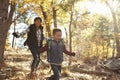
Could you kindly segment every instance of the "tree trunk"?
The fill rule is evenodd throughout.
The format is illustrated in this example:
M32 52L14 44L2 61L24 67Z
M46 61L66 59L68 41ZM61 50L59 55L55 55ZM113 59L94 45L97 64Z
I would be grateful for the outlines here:
M69 30L69 49L71 53L72 51L72 31L71 30L73 29L71 29L73 18L72 20L73 16L73 11L71 11L70 19ZM71 65L71 56L69 59L69 65Z
M112 54L112 58L116 57L115 56L115 44L114 46L115 42L114 41L113 45Z
M95 46L96 44L96 55L100 54L99 53L99 50L96 42Z
M106 60L108 58L109 50L109 46L110 42L108 40L109 44L108 42L106 47L107 49L106 56Z
M113 9L106 0L106 3L110 10L113 18L113 22L114 30L114 35L116 43L117 56L115 57L120 57L120 42L118 36L119 31L118 28L117 22L116 15Z
M41 4L40 7L43 15L46 27L46 29L48 33L48 37L52 36L51 35L50 25L47 19L47 14L44 10L43 6Z
M66 36L66 42L68 45L68 33L66 28L64 28Z
M54 5L54 0L52 0L51 4L52 6L52 11L53 15L52 13L53 17L53 20L54 28L57 28L57 11Z
M0 23L0 62L3 62L4 58L4 52L5 46L7 35L10 25L11 24L6 23L2 23L1 25Z
M11 24L12 24L12 19L15 8L15 5L14 4L10 4L9 1L10 0L1 0L0 3L0 62L1 64L4 60L4 52L5 46L7 35L9 29ZM8 13L8 9L10 5L10 10Z
M57 12L55 8L55 7L52 8L53 14L53 19L54 27L57 28L57 17L56 12Z
M15 38L13 35L12 46L12 48L14 48ZM15 29L16 23L14 19L14 32L16 32L16 27Z
M70 20L69 29L69 48L71 52L72 50L72 33L71 29L72 23L73 11L72 11L70 16Z

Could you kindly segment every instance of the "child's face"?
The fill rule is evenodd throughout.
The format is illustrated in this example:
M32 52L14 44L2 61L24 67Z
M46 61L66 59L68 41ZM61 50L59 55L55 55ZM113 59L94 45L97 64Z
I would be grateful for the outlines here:
M39 19L38 19L34 22L37 28L38 27L42 24L41 23Z
M60 32L56 32L53 36L53 38L57 41L59 41L61 39L62 33L63 32L58 31Z

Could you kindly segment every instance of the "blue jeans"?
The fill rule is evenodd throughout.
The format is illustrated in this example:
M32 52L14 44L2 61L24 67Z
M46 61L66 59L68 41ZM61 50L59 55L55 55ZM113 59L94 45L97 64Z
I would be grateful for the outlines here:
M51 64L51 68L54 74L52 77L54 77L50 80L59 80L61 75L61 65L57 65Z
M39 50L38 52L39 47L33 46L29 46L29 48L32 54L33 58L32 64L31 67L31 72L35 72L33 71L37 70L38 64L39 66L40 59L40 55Z

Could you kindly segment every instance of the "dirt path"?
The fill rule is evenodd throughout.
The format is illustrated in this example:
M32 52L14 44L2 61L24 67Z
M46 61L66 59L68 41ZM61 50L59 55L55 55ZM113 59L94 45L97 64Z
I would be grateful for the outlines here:
M30 72L30 65L32 60L32 56L31 56L30 52L22 51L16 51L12 50L14 51L6 51L5 54L6 62L9 68L10 67L15 67L15 70L13 71L14 73L14 75L12 75L7 79L10 80L28 80L28 77L27 76ZM65 73L62 74L61 80L101 80L100 78L93 75L94 76L90 76L86 74L82 74L75 72L67 72L67 74ZM46 66L40 66L39 70L37 72L37 77L38 79L36 80L45 80L44 77L47 77L51 75L52 73L51 71L50 73L50 68L48 67L48 63Z

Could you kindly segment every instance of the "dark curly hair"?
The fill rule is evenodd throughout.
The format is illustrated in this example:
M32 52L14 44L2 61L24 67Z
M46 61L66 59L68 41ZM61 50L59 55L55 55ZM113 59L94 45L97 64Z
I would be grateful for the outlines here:
M37 17L34 19L34 23L36 20L40 20L41 23L42 21L43 20L39 17Z

